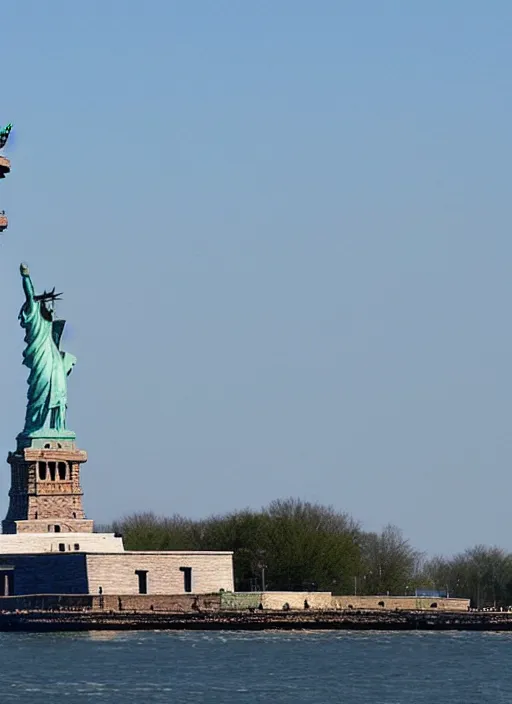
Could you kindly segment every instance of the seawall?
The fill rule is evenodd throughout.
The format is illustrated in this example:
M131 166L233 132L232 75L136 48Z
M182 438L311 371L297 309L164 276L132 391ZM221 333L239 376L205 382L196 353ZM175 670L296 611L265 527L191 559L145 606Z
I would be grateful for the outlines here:
M167 613L77 612L63 611L51 613L47 611L34 612L0 613L0 631L23 631L38 632L79 631L176 630L256 631L269 630L328 630L449 631L512 631L512 614L497 612L437 612L433 613L417 612L366 611L318 612L291 611L287 612L239 612Z

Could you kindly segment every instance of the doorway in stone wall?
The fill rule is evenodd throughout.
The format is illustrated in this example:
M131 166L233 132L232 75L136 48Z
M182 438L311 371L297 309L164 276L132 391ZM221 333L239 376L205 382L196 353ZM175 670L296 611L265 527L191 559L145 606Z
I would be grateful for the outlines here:
M0 596L14 596L14 568L4 568L0 567Z
M192 593L192 567L179 567L180 571L183 573L184 585L184 593Z

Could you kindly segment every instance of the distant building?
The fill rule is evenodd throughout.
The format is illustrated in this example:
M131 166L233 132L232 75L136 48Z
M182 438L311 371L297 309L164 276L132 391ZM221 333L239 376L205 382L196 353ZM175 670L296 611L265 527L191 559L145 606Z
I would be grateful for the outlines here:
M415 589L415 597L442 598L447 598L448 595L447 590L436 590L420 588Z

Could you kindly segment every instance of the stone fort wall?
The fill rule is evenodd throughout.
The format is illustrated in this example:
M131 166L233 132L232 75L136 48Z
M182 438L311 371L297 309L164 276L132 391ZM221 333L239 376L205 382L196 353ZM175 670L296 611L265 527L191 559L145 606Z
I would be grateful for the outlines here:
M282 611L285 604L289 604L291 610L303 611L306 599L312 611L350 610L350 606L358 610L379 611L428 611L467 612L470 600L464 599L440 599L434 602L430 599L405 597L389 597L383 608L379 603L384 599L379 596L360 597L358 601L351 597L333 597L328 593L294 592L282 592L222 593L204 594L147 595L131 594L124 595L72 594L37 594L0 598L0 611L60 610L132 612L172 612L185 613L196 612L243 611L257 609L261 603L266 611ZM437 607L432 607L433 603L437 603Z
M349 609L366 610L429 610L433 609L449 611L466 611L469 609L470 599L447 598L386 596L332 596L332 608L342 610Z
M186 594L172 595L108 595L104 596L88 594L80 595L45 594L30 595L9 597L0 597L0 611L68 611L90 611L141 612L170 612L187 613L200 611L205 612L220 612L220 594L200 595L190 595Z
M222 593L221 598L222 608L228 610L241 610L262 607L269 610L281 610L288 607L293 610L304 610L306 601L309 608L315 610L403 610L429 610L433 609L449 611L467 611L470 603L469 599L409 597L391 596L333 596L328 592L252 592L248 593Z
M13 587L15 595L38 594L42 593L87 594L88 590L86 563L86 555L79 553L49 553L35 555L31 554L5 555L0 555L0 573L13 572Z
M232 552L187 552L183 551L167 552L134 552L131 551L119 554L87 554L88 591L93 594L98 593L101 586L104 595L134 595L139 593L139 579L137 572L145 571L147 575L147 590L149 594L156 595L183 594L185 590L185 581L183 568L191 568L191 591L198 594L213 593L222 590L230 591L234 590L232 556Z
M55 553L66 552L87 552L102 553L107 552L124 553L123 540L113 534L103 533L66 533L62 532L56 533L39 533L24 532L0 536L0 555L32 554L36 556L41 553L51 552ZM30 524L29 520L23 523Z
M114 595L138 595L141 590L140 572L144 574L146 593L154 595L176 595L188 592L202 594L234 589L233 581L232 552L204 552L200 553L176 551L172 552L139 552L97 553L49 552L41 554L0 554L0 575L8 573L12 575L12 593L0 592L1 595L55 594L93 594ZM187 567L190 572L190 582L187 589L184 571Z
M303 610L306 601L310 608L318 610L329 610L333 608L332 601L332 596L330 592L270 592L238 592L232 593L226 592L221 594L221 605L223 609L228 610L258 609L261 603L262 609L275 610L282 610L286 603L291 610Z

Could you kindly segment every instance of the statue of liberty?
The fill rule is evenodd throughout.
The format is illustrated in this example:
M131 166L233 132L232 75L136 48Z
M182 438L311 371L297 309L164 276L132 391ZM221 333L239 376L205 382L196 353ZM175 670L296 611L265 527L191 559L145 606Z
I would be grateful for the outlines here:
M28 381L27 406L23 435L26 436L46 428L56 431L65 431L66 425L67 391L67 378L77 360L74 356L60 350L60 343L65 324L65 320L55 320L53 306L61 294L56 294L54 290L36 296L27 265L21 264L20 271L26 299L19 314L20 326L26 330L25 339L26 347L23 353L23 364L30 369Z

